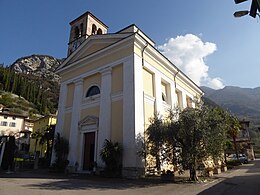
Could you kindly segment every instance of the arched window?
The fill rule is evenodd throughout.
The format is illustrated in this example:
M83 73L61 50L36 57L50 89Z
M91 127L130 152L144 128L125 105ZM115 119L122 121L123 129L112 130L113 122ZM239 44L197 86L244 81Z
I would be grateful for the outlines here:
M90 97L95 95L100 94L100 90L98 86L93 86L89 88L87 92L86 97Z
M102 30L99 28L97 32L98 35L101 35L102 34Z
M96 34L97 28L95 24L93 24L92 27L92 34Z

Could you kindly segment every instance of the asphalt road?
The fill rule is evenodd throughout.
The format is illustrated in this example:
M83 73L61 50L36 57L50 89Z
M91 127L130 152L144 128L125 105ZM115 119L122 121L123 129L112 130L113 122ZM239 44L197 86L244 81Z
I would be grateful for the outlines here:
M260 194L260 160L258 159L259 160L252 161L248 164L241 165L239 168L226 175L225 174L223 178L220 178L217 184L199 193L201 195L231 195L235 194L246 195L256 195Z
M185 195L202 194L200 195L209 194L226 194L230 195L237 194L260 194L260 161L256 160L249 163L250 164L243 165L236 169L218 175L215 178L203 183L163 183L157 180L134 180L112 179L93 177L86 178L68 177L50 174L46 172L19 172L7 174L8 173L0 173L0 195L45 195L60 194L64 195L109 194L125 194L123 195L132 194L147 194L151 195L160 194L172 194Z

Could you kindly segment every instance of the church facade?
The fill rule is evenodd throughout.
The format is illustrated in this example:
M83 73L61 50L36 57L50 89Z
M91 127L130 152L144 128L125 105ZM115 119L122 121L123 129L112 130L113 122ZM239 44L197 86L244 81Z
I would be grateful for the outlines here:
M61 86L57 120L56 131L69 140L70 148L68 159L72 167L77 163L79 171L86 171L90 170L94 162L100 167L104 166L99 154L104 143L105 139L120 143L123 147L123 176L135 177L144 173L144 160L138 154L139 146L138 137L143 136L145 130L149 125L149 120L156 113L163 115L170 109L177 106L183 109L188 106L195 107L193 99L200 98L203 94L202 90L189 78L155 48L155 43L143 32L135 25L131 25L115 33L107 33L108 27L101 21L88 11L70 23L71 27L70 39L68 46L68 57L58 69L57 72L61 77Z

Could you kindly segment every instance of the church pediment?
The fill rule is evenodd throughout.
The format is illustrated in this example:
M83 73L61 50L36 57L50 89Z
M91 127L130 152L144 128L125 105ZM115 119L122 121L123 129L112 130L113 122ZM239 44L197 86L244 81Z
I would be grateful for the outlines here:
M81 126L87 125L98 124L99 118L95 116L87 115L89 116L87 116L80 121L79 121L78 125Z
M69 56L57 70L57 72L61 71L61 70L69 65L74 63L85 58L86 57L93 55L98 52L120 41L129 36L129 33L125 33L127 34L115 34L97 35L91 36L84 41L73 53Z
M101 40L90 40L88 44L86 44L83 48L79 48L79 52L74 56L73 57L70 61L69 63L73 63L83 58L95 53L96 52L103 49L104 48L114 43L113 41L107 41L105 42Z

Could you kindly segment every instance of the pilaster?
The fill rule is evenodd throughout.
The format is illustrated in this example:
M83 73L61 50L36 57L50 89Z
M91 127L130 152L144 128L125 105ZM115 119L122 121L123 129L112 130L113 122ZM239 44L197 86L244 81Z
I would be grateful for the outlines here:
M99 129L98 134L99 132L98 139L98 152L102 149L105 139L106 139L110 140L111 136L111 96L112 68L108 67L110 68L105 68L100 70L101 76L102 74L101 82L101 86L100 105ZM97 161L98 165L103 164L99 155L97 155Z
M156 97L155 106L156 112L160 114L163 114L162 101L162 95L161 82L161 78L159 74L160 73L156 73L154 74L155 80L155 99Z
M182 96L183 108L184 110L187 106L187 98L186 100L187 95L186 92L182 91Z
M172 109L174 109L176 106L177 98L175 90L177 89L175 89L175 85L174 81L171 81L170 84L170 94L171 102L170 100Z
M74 166L76 161L77 161L77 152L78 134L78 123L80 120L80 115L81 105L83 93L83 81L81 78L74 81L75 86L73 102L72 111L72 115L70 131L70 135L69 142L70 146L69 155L68 160L69 158L70 165Z
M123 146L124 150L123 155L123 173L122 173L124 177L137 177L143 174L144 167L142 159L138 154L140 143L138 143L138 136L143 136L144 129L144 125L143 94L142 61L140 57L134 55L132 59L130 59L123 64Z
M61 83L59 95L58 111L57 118L57 123L55 129L55 136L58 133L62 134L63 129L64 125L65 112L67 96L67 84L65 83ZM51 163L54 163L55 159L55 152L53 148L53 150L51 159Z

